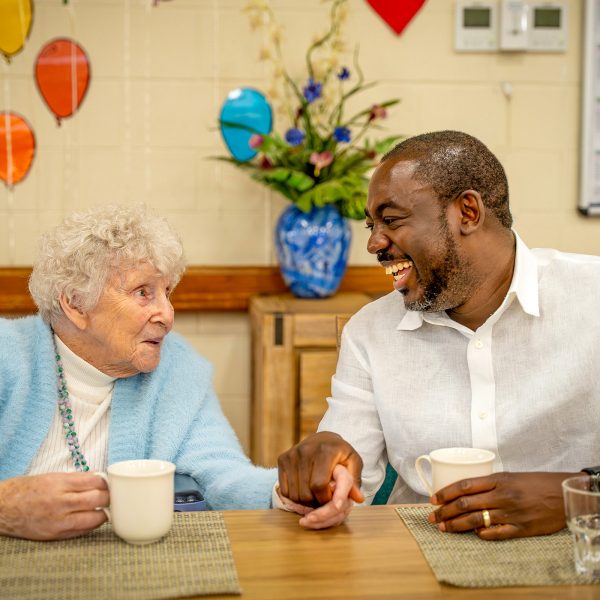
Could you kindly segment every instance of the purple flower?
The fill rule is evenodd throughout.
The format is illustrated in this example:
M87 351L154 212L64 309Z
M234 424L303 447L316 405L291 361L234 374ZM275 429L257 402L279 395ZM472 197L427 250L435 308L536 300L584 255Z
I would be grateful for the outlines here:
M309 103L313 102L321 96L321 92L322 84L313 80L314 79L309 79L308 85L303 88L303 92L304 96Z
M296 146L302 143L304 139L305 135L300 129L296 128L291 128L286 131L285 135L285 139L290 146Z
M350 71L345 67L341 67L343 68L337 74L338 79L343 80L341 81L349 79L350 75Z
M336 141L341 142L350 142L351 136L351 132L349 128L345 127L337 127L334 131L333 137Z
M263 136L258 134L253 134L250 138L248 143L251 149L258 149L263 144L264 140Z

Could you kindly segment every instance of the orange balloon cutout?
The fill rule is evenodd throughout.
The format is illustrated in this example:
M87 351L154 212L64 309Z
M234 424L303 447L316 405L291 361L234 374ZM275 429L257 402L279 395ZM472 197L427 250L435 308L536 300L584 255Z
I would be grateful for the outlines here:
M90 65L86 52L75 42L65 38L51 40L42 48L35 62L35 79L39 90L47 105L56 117L59 126L62 119L71 116L77 111L86 94L90 79Z
M0 0L0 51L8 62L10 62L11 56L17 53L22 49L31 30L33 9L32 4L32 0Z
M35 154L35 137L32 129L25 119L14 112L2 111L0 115L0 177L10 189L24 178L29 171Z

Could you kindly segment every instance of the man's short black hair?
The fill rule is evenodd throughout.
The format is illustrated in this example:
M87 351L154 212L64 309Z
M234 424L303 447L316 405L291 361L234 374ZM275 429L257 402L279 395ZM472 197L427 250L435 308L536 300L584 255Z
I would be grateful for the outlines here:
M424 134L409 138L401 142L382 158L382 162L396 158L417 161L413 177L419 181L431 185L444 206L463 192L470 189L479 192L486 210L493 214L504 227L510 228L513 221L509 206L508 183L504 169L494 154L480 141L474 137L465 133L456 131L438 131Z

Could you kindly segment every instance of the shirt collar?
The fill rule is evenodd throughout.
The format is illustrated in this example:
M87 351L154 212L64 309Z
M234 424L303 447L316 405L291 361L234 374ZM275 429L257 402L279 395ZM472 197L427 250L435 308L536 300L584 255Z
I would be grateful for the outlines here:
M533 316L540 316L539 307L539 298L537 264L536 258L513 229L516 243L515 264L512 280L509 289L501 307L502 311L516 295L524 312ZM425 313L418 311L407 311L397 326L397 330L410 331L420 328L424 320L436 324L443 324L447 321L452 321L444 311L439 312Z
M533 316L540 316L539 305L539 297L538 274L537 259L531 251L524 243L513 229L516 241L516 251L515 266L512 280L507 295L515 294L524 312Z

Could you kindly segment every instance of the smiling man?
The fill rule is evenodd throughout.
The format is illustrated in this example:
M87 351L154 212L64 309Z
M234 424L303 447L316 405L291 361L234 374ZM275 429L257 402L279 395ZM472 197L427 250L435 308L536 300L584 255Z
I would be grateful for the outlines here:
M600 293L600 258L545 249L529 250L512 228L507 179L501 164L482 142L462 132L442 131L408 138L384 157L371 179L365 215L371 234L367 246L390 276L394 291L363 308L346 324L328 410L317 432L280 457L287 474L296 468L299 476L279 483L284 494L293 500L327 502L332 495L328 484L334 466L342 463L354 476L366 500L371 501L384 479L388 462L400 474L390 497L389 503L427 501L426 493L414 470L415 458L441 447L480 447L496 453L495 475L465 480L439 491L430 501L439 506L429 517L444 532L476 531L483 539L500 539L550 533L566 526L560 482L585 468L599 472L600 446L600 378L592 358L600 355L600 322L594 318Z

